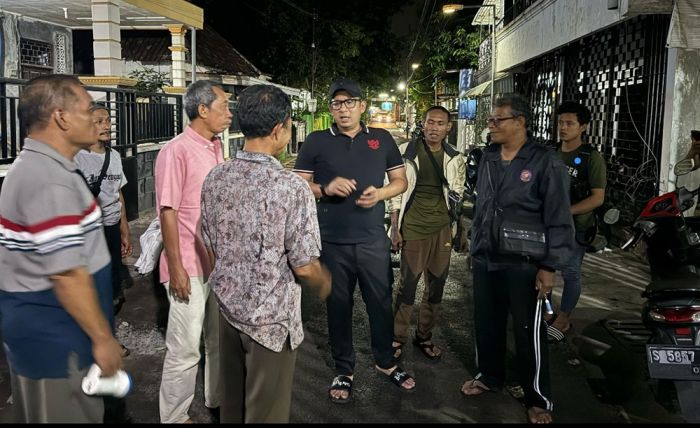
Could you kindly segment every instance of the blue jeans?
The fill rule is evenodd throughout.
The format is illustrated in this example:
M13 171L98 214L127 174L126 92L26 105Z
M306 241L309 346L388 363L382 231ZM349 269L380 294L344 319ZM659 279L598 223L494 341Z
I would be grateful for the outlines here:
M571 264L561 270L564 284L560 306L560 312L571 313L576 306L581 293L581 270L583 259L587 248L579 243L585 241L583 232L576 232L576 241L574 245L574 249L573 256L571 260Z

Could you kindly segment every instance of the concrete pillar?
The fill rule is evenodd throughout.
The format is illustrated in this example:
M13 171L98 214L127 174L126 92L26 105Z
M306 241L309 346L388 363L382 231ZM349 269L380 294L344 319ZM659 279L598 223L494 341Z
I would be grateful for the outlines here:
M172 45L168 48L172 53L172 63L171 72L173 87L186 87L186 55L187 49L185 46L185 36L188 28L182 24L177 24L173 25L164 25L170 32Z
M120 33L120 10L118 0L92 0L92 19L94 59L95 76L122 76L122 71L121 42Z
M660 177L660 192L674 190L676 182L676 177L673 173L673 167L677 161L685 157L689 149L690 143L690 131L694 129L700 129L700 119L697 114L698 98L700 91L700 51L691 49L670 48L668 58L664 111L664 121ZM692 177L686 177L680 185L688 186L687 180Z

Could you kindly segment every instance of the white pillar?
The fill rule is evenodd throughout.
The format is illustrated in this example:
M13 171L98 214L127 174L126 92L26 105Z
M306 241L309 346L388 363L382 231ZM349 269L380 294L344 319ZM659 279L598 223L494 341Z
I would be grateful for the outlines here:
M92 19L94 62L95 76L122 76L122 71L121 42L120 33L120 12L118 0L92 0Z
M182 88L186 87L186 55L187 49L185 43L185 37L187 30L187 26L180 24L166 26L171 35L171 45L169 49L172 53L172 61L171 72L173 87L178 87Z

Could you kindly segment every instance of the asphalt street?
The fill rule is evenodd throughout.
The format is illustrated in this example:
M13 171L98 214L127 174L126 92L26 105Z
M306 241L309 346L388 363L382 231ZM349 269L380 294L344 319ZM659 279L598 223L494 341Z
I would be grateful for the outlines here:
M468 398L460 394L459 386L476 372L473 348L471 278L466 255L453 253L451 270L445 290L442 315L433 338L443 349L443 358L438 362L429 361L413 346L406 346L402 364L416 379L417 387L414 393L403 392L375 370L370 351L368 319L358 289L353 316L357 366L352 402L346 405L332 404L326 390L334 374L328 342L325 305L309 293L303 293L303 309L305 340L299 350L295 377L291 421L302 423L526 423L525 409L519 400L517 382L509 378L508 387L502 393L490 393ZM587 255L584 264L584 291L573 317L574 327L564 343L550 345L555 422L568 423L638 423L680 421L678 416L656 402L651 394L651 386L637 381L634 395L611 404L599 369L579 357L571 344L575 336L600 319L638 319L642 301L639 294L647 279L644 265L632 254L615 251ZM133 271L134 256L125 260L134 284L126 290L126 302L117 318L117 336L132 352L124 361L124 367L132 375L134 390L127 398L128 421L136 423L158 423L158 393L165 347L163 338L167 316L167 300L162 286L154 283L152 275L141 277ZM5 357L0 360L0 422L10 422L10 386ZM212 417L203 404L201 377L190 412L193 421L200 423L212 422ZM135 255L140 253L138 238L153 217L151 213L131 223ZM558 302L561 284L556 288L554 303ZM417 295L421 295L421 283Z

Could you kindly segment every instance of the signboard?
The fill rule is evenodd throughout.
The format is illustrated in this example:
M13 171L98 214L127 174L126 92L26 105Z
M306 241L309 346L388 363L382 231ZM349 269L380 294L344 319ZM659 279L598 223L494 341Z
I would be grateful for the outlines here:
M461 69L459 75L459 98L464 98L468 90L472 88L473 78L474 69Z

